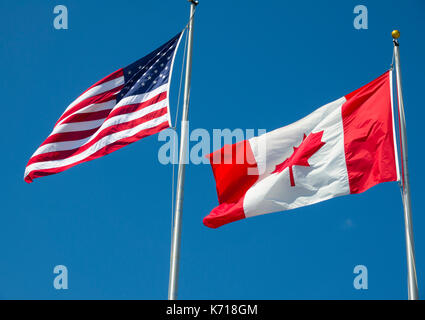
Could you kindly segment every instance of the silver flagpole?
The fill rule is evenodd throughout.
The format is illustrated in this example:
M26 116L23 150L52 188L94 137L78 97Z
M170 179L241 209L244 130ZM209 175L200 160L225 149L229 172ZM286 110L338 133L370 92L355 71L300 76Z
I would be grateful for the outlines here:
M401 148L402 152L402 169L403 167L402 176L402 197L404 209L405 231L407 259L408 283L408 296L409 300L419 300L418 291L415 257L413 232L412 223L411 206L410 187L408 169L407 137L406 132L406 124L403 100L402 89L400 64L399 47L398 39L400 36L399 30L394 30L392 34L394 46L394 52L396 75L398 102L398 107L400 123Z
M199 2L195 0L187 0L191 2L190 11L190 18L188 26L188 43L186 63L184 99L181 126L180 147L177 185L176 196L176 207L175 205L173 232L171 249L170 262L169 287L168 292L168 299L173 300L177 299L178 278L179 270L180 247L181 237L182 210L183 204L184 186L185 164L187 154L188 126L188 115L190 91L191 73L192 50L193 40L193 24L195 8Z

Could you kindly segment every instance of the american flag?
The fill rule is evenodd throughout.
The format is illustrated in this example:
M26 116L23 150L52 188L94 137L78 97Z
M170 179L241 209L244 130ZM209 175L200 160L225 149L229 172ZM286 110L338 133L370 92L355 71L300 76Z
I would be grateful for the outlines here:
M51 133L31 157L26 167L24 178L26 182L31 183L33 179L61 172L80 163L92 160L103 156L121 148L144 137L157 133L164 129L170 127L169 102L169 86L174 59L182 34L180 33L151 53L126 67L116 71L91 86L69 105L56 123Z

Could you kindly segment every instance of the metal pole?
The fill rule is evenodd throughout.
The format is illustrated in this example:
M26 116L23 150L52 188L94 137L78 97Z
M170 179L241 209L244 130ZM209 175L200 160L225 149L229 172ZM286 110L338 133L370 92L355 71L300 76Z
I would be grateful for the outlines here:
M398 39L400 35L399 31L395 30L392 33L393 38L396 76L398 100L398 107L400 123L399 122L400 130L402 157L402 197L404 209L405 231L407 259L408 283L408 296L409 300L419 300L418 291L415 257L413 232L412 223L411 206L410 187L408 169L407 135L406 134L406 124L403 100L402 89L400 64L399 47Z
M191 73L192 48L193 42L193 17L198 1L192 0L188 0L191 2L190 11L190 20L188 26L188 44L185 75L185 84L183 110L182 116L179 158L178 174L176 196L176 203L174 215L173 235L171 248L170 261L170 269L169 282L168 299L173 300L177 299L180 249L181 235L182 211L183 204L184 186L185 164L187 153L188 127L188 115L190 91Z

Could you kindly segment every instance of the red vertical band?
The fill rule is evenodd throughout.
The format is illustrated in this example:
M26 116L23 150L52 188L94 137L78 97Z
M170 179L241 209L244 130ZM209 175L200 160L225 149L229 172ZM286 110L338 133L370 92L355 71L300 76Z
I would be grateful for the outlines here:
M207 156L210 160L211 165L215 179L218 198L220 205L212 210L210 214L204 218L203 222L207 227L216 228L225 224L245 218L243 207L243 199L247 191L258 179L258 171L256 162L249 141L246 140L232 145L226 145L221 149L214 152ZM247 172L250 168L253 172Z
M346 160L350 189L350 193L361 193L379 183L397 180L397 174L393 130L393 121L391 99L390 75L389 71L375 80L355 91L345 96L347 100L342 107L342 114L344 133L344 143Z

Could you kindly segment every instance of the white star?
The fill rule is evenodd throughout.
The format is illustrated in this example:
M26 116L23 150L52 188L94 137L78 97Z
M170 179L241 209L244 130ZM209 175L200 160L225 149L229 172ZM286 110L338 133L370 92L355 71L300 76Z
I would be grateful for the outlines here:
M158 71L159 70L154 70L154 73L157 73Z
M145 86L145 83L143 81L141 85L144 86Z
M138 69L140 70L142 67L143 66L139 66Z
M168 66L167 67L166 65L165 70L168 70Z
M131 74L131 70L127 72L129 73L127 74Z
M152 82L155 84L158 82L156 80Z
M151 78L151 76L148 76L148 80L152 79Z
M163 67L164 65L164 63L161 63L160 66Z

